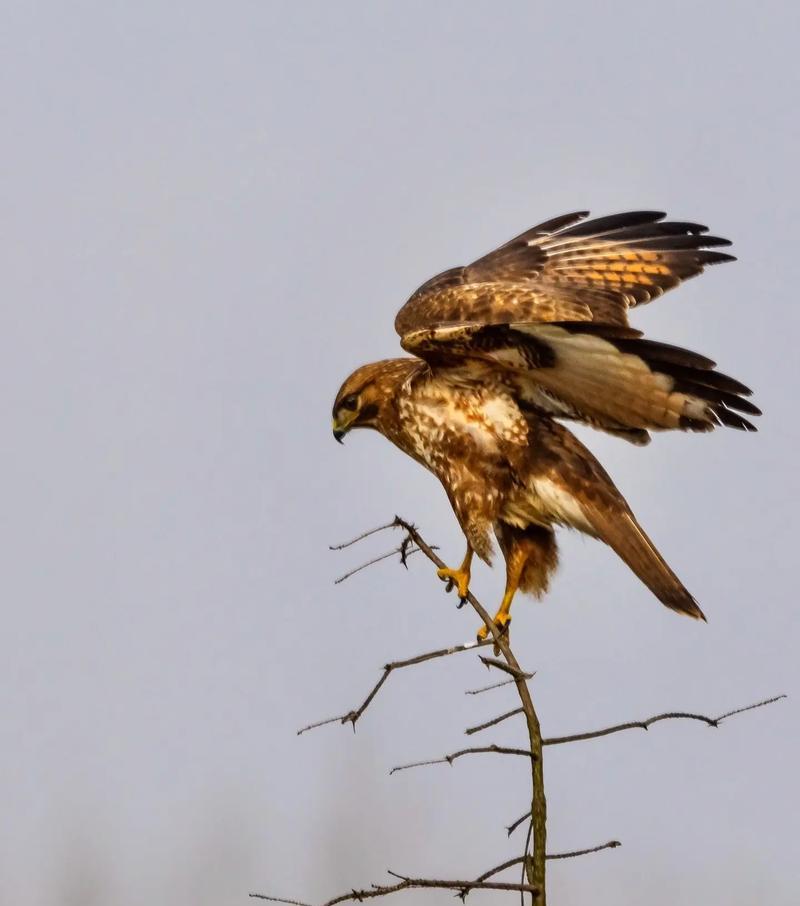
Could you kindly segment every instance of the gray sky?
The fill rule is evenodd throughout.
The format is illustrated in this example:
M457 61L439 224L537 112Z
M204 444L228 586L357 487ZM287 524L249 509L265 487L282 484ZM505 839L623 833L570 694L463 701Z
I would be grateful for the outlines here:
M468 639L476 627L474 615L455 608L421 558L407 572L386 562L336 587L333 578L393 541L381 537L340 555L326 547L401 512L416 521L452 562L461 555L460 533L437 482L376 435L352 436L342 449L329 436L331 398L351 367L398 352L391 320L407 294L432 273L478 256L538 220L585 206L600 214L636 207L660 207L733 238L739 263L715 269L636 316L648 335L704 352L757 390L761 433L659 437L646 451L594 435L589 442L711 620L705 627L668 613L603 545L562 534L562 569L546 603L516 603L514 645L529 670L545 732L559 734L676 708L717 712L798 687L795 572L797 313L797 10L791 3L234 3L193 3L7 3L0 28L2 332L1 564L6 617L0 640L0 902L28 905L243 904L250 889L314 901L396 871L467 876L517 854L523 840L504 836L528 796L524 763L480 759L388 777L391 765L460 748L463 728L514 705L508 689L474 700L462 690L489 681L471 654L394 677L354 734L333 726L297 739L297 726L354 706L386 660ZM623 849L550 867L552 900L560 904L796 903L800 889L796 844L798 725L793 699L711 730L681 723L547 752L551 849L557 851L620 838ZM473 588L491 607L501 593L502 571L479 568ZM524 729L508 725L486 740L520 742Z

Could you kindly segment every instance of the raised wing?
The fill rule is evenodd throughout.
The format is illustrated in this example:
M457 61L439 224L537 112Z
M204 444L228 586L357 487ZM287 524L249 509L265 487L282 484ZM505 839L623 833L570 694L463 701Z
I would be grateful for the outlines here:
M664 212L637 211L586 221L587 212L572 213L537 225L469 265L445 271L423 284L410 298L396 316L395 327L400 336L422 328L462 322L497 324L516 322L591 321L627 326L627 309L652 300L712 264L733 260L733 256L712 249L731 244L728 240L706 234L708 228L697 223L664 221Z
M757 430L740 412L758 416L760 410L745 398L752 392L740 382L714 370L715 363L708 358L675 346L642 339L641 333L629 327L582 322L514 323L504 324L463 324L425 328L404 335L403 348L438 367L462 367L471 361L488 364L516 388L519 402L545 414L583 421L637 443L647 442L646 431L676 429L707 431L720 424L747 431Z

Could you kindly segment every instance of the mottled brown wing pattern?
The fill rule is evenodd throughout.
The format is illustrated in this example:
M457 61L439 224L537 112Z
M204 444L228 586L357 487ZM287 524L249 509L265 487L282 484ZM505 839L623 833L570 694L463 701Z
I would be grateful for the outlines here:
M549 415L579 419L601 429L617 432L677 429L708 431L721 424L744 430L756 429L741 413L757 416L761 411L746 398L752 392L741 383L713 369L716 363L705 357L680 348L643 339L633 328L576 322L542 324L518 323L498 325L466 324L428 328L406 334L401 343L406 350L437 365L471 361L489 363L505 375L508 382L514 387L520 402ZM637 433L627 439L640 443L647 439Z
M592 307L582 299L582 293L569 293L558 290L546 292L535 286L522 283L500 283L482 282L459 285L443 285L434 293L419 298L411 309L404 309L398 316L396 326L401 337L415 330L446 324L472 323L501 324L519 321L548 322L553 321L591 321L593 317Z
M652 300L712 264L733 260L732 256L713 249L730 244L728 240L707 234L707 227L692 222L664 221L664 212L638 211L585 221L588 212L578 212L539 224L469 265L445 271L421 286L399 312L394 325L400 336L420 328L465 321L495 323L518 321L590 320L611 324L627 324L627 308Z

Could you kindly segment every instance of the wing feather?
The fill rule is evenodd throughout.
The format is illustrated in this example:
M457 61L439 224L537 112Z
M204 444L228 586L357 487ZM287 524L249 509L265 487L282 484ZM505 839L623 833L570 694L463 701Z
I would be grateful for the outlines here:
M559 323L461 324L424 329L407 335L401 340L404 349L435 364L454 365L480 361L500 370L515 387L521 401L547 414L584 420L597 427L618 432L676 429L708 431L721 424L747 431L757 430L741 413L760 415L760 410L746 398L751 392L745 385L715 370L713 360L681 348L643 339L638 331L628 327L569 322Z
M418 329L457 322L507 323L511 317L508 300L515 297L515 320L537 322L555 319L549 315L556 308L580 307L580 317L571 314L570 319L626 324L628 308L651 300L704 270L706 266L734 259L729 255L712 249L731 244L725 239L707 234L707 226L687 221L664 221L665 213L654 211L634 211L586 221L587 211L564 215L535 226L467 266L453 268L429 280L414 293L398 314L394 325L401 336Z

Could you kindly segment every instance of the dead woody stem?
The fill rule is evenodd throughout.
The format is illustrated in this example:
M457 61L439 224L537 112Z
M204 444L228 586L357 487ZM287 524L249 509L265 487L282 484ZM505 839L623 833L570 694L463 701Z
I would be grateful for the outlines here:
M507 636L499 631L488 613L472 593L468 591L467 600L490 631L496 648L502 654L506 667L512 675L524 714L529 738L532 791L531 811L533 834L533 849L530 864L526 863L527 882L539 891L536 903L546 906L545 864L546 858L546 803L544 785L541 730L539 722L528 687L525 673L507 643ZM446 566L421 536L414 525L396 515L394 523L405 530L413 543L440 569ZM500 666L490 662L487 657L484 662L492 666Z
M530 763L532 792L530 809L506 829L509 835L526 820L529 825L523 855L509 860L483 873L472 881L419 878L389 872L398 882L389 884L374 884L363 890L352 890L328 900L323 906L381 897L412 888L453 890L463 901L472 890L491 890L517 892L522 900L527 892L533 904L546 906L545 865L547 860L571 858L621 846L615 839L591 848L546 855L546 809L542 756L543 747L593 739L630 729L647 729L658 721L678 719L695 720L715 728L728 717L768 705L786 696L781 695L713 717L687 712L668 712L648 718L572 735L542 739L539 723L527 683L533 675L522 670L508 644L508 637L500 632L478 600L469 592L466 599L490 631L491 638L436 650L385 664L378 680L358 707L343 714L313 723L299 730L297 735L331 723L350 723L353 729L393 671L492 644L502 659L479 655L479 659L487 668L500 670L511 678L466 693L473 695L510 684L515 685L521 706L465 730L469 736L521 714L525 717L529 749L494 745L464 748L441 758L394 767L390 773L424 765L453 762L466 755L486 753L525 757ZM388 557L398 553L403 566L409 554L421 552L440 569L445 565L435 553L436 548L427 544L413 524L396 515L392 522L364 533L344 544L332 546L332 550L344 549L376 533L392 528L401 528L406 533L399 547L382 556L374 558L346 574L338 582ZM522 878L517 884L488 880L514 866L522 866ZM309 906L299 901L251 892L250 897L293 906Z

